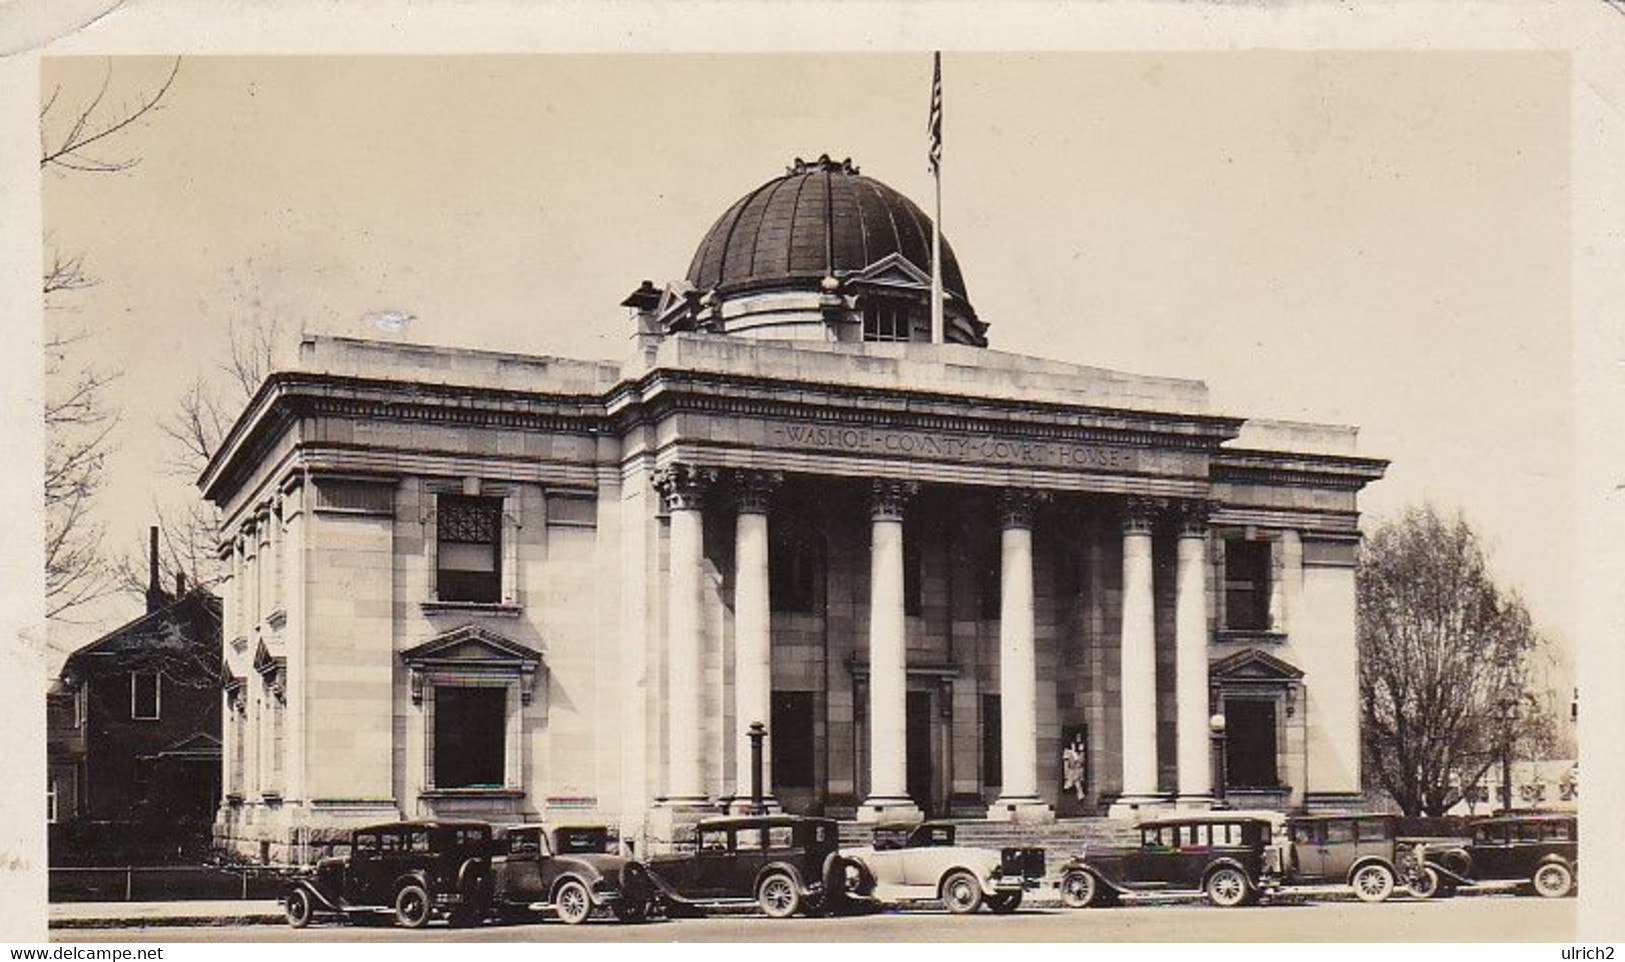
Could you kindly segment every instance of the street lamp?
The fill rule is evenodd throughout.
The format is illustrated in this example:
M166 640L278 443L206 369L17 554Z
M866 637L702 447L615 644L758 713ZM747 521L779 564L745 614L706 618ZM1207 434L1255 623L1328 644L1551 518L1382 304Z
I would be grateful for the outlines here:
M1510 765L1513 740L1513 727L1516 719L1518 704L1516 696L1509 693L1503 695L1498 702L1502 727L1501 750L1501 789L1502 813L1510 813L1513 806L1513 797Z
M1215 774L1214 795L1216 809L1228 807L1225 800L1227 779L1225 743L1227 721L1222 711L1213 713L1208 721L1212 741L1214 761L1212 767Z
M759 815L765 814L763 786L763 743L767 730L761 721L754 721L749 725L748 734L751 745L751 815Z

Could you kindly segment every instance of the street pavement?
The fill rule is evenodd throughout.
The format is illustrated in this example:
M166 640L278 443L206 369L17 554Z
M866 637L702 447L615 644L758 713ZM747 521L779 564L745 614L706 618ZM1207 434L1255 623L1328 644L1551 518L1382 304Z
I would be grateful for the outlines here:
M416 932L378 925L319 924L302 930L276 925L53 929L50 937L57 942L393 942L827 942L1037 942L1202 941L1560 942L1575 938L1576 899L1547 900L1510 895L1484 895L1429 902L1398 900L1376 905L1347 901L1304 901L1224 910L1200 904L1135 905L1098 909L1025 908L1011 916L951 917L940 911L901 911L854 917L777 920L738 916L619 925L605 920L572 927L552 920L519 925L491 925L458 929L436 925Z

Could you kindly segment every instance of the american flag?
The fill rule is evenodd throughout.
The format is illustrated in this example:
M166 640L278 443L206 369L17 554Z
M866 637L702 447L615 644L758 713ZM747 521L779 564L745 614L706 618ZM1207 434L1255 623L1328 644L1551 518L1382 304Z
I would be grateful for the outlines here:
M941 60L940 51L933 54L933 79L928 127L930 137L929 160L931 172L935 176L939 176L942 150L942 101Z

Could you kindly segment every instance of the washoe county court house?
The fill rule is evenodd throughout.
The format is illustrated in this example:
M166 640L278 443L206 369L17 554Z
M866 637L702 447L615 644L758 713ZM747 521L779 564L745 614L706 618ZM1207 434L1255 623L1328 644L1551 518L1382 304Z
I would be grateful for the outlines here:
M589 361L320 336L305 339L296 365L268 377L199 481L205 497L223 510L225 692L220 844L248 857L297 862L357 825L408 816L599 822L657 849L699 818L750 801L750 724L766 725L765 791L776 808L866 821L945 816L1026 822L1212 805L1218 778L1231 805L1293 809L1349 805L1360 788L1355 626L1357 494L1386 464L1356 455L1354 428L1251 420L1210 412L1203 382L1124 373L993 351L952 252L943 244L944 343L930 342L931 221L916 204L848 163L819 158L749 191L701 237L685 280L630 294L627 360Z

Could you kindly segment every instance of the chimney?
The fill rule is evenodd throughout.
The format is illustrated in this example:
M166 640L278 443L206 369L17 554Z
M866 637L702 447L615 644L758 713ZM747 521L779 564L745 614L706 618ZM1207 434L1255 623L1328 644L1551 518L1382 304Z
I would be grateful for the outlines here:
M152 525L149 529L149 583L146 593L147 613L151 613L165 606L169 600L161 586L159 567L159 528Z

